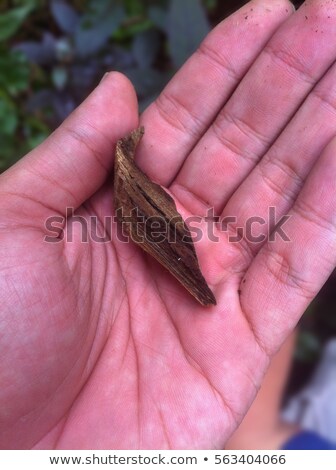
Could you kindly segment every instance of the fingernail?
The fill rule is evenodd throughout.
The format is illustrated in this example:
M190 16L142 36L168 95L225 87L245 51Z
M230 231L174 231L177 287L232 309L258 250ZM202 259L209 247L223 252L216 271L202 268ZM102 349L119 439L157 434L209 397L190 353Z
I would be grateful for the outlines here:
M106 72L103 76L100 82L102 82L105 78L106 80L106 78L110 73L111 72Z

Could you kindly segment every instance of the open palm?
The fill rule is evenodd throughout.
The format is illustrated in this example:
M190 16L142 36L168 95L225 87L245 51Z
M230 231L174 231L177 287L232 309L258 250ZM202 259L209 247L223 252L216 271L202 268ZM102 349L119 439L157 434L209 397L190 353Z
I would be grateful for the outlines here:
M322 2L308 2L295 14L287 0L272 1L255 0L217 27L140 119L146 131L137 156L137 164L154 180L169 190L183 216L206 216L210 207L222 218L237 217L225 226L213 225L217 242L206 236L195 245L201 268L218 301L216 307L202 308L169 273L134 245L118 241L116 225L104 225L104 217L113 215L112 167L115 142L138 125L136 97L130 82L120 74L111 73L49 139L0 177L1 334L0 339L0 447L5 448L221 448L240 422L258 390L269 361L326 280L335 264L336 143L331 140L336 133L335 97L332 90L336 77L336 32L333 26L336 12ZM289 241L278 235L257 240L246 235L236 243L231 238L248 225L266 237L283 214L291 216L282 227ZM45 241L47 217L65 217L67 237ZM105 243L82 239L85 224L90 229L93 223L98 234L111 239ZM269 220L269 207L276 207L277 220ZM68 207L76 209L73 215L65 212Z

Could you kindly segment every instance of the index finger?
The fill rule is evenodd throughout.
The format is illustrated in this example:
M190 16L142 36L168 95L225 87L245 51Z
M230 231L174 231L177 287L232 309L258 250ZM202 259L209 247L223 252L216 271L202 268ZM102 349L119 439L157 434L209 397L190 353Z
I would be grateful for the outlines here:
M262 0L252 0L242 8L218 25L205 39L197 50L168 84L157 99L142 115L141 123L146 129L146 136L138 152L137 161L143 171L160 184L168 186L174 178L189 153L206 130L275 31L294 11L293 6L288 0L277 0L270 2Z

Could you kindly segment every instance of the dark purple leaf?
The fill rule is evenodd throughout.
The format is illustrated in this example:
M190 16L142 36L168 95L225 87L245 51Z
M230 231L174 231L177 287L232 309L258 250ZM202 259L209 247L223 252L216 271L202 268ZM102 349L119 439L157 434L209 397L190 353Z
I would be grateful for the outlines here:
M72 34L77 26L79 20L79 16L77 12L67 3L63 0L52 0L51 5L51 11L54 19L59 27L64 33L68 34Z
M173 62L176 67L180 67L186 60L197 48L210 29L208 21L200 0L171 0L168 16L168 35L170 52Z
M117 45L111 45L108 50L108 52L101 58L101 62L104 68L110 69L115 68L115 69L128 68L135 66L135 62L134 57L131 51L125 48L123 48Z
M32 112L49 108L53 113L50 117L49 120L53 127L57 126L61 122L73 111L76 106L76 102L70 94L66 92L61 92L54 90L49 89L45 89L35 93L31 98L26 104L27 111Z
M144 98L151 95L155 94L159 90L161 90L168 81L170 77L167 73L163 73L158 71L150 68L145 70L137 68L130 68L123 71L133 84L140 98Z
M154 60L155 62L160 45L160 35L158 31L154 30L149 30L137 34L134 39L132 49L134 57L139 67L145 69L153 65Z
M81 91L81 93L87 93L91 89L93 85L102 75L105 70L102 66L100 66L99 62L95 60L88 61L90 62L79 64L74 64L71 69L71 84L73 88L77 91Z
M53 35L49 33L45 33L43 37L41 42L33 41L28 41L17 44L14 48L14 50L18 50L25 54L30 61L42 65L46 65L50 64L54 62L56 57L56 40Z
M31 113L44 108L52 106L53 102L54 94L54 90L45 89L43 90L37 91L27 100L26 105L26 110Z
M76 50L80 57L87 57L96 53L106 44L113 33L119 26L125 15L124 8L120 5L114 5L113 7L105 8L107 9L95 17L89 16L87 17L84 15L77 27L74 37Z
M148 15L151 20L157 28L165 32L167 32L168 27L167 24L167 12L161 8L157 6L151 6L148 11Z
M55 92L53 103L56 119L58 122L62 122L75 108L76 104L73 98L69 93L65 92Z

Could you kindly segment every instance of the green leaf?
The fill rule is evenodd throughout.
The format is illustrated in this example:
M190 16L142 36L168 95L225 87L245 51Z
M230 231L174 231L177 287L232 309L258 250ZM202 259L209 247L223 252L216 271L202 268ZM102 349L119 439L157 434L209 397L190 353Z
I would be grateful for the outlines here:
M4 135L10 136L14 133L17 127L18 123L18 118L17 111L15 105L4 92L0 92L0 137L2 133Z
M120 27L113 33L112 38L118 42L122 42L139 34L153 29L153 22L149 19L145 18L141 19L133 24L124 25L120 25Z
M212 10L216 8L217 6L217 0L203 0L203 3L206 9L207 8L208 10Z
M24 54L18 51L11 51L0 49L0 88L4 90L9 94L15 96L18 92L26 90L29 85L29 64Z
M197 48L203 39L210 30L210 26L203 7L200 0L171 0L168 16L168 36L170 53L174 64L178 69Z
M31 9L33 9L37 7L41 7L43 3L44 0L15 0L14 3L15 7L28 6L30 6Z
M17 8L12 9L9 11L0 15L0 42L8 39L14 35L33 8L32 4L28 3L28 5Z
M305 362L311 362L315 360L320 352L321 346L318 339L311 333L307 331L302 331L299 335L297 344L296 349L295 355L298 360Z
M27 150L31 150L41 143L47 138L50 133L50 130L46 124L42 122L34 116L26 116L23 127L23 132L26 140L27 146Z
M145 6L143 1L135 0L123 0L127 13L131 16L139 15L143 15L145 11Z
M1 142L0 165L0 173L1 173L11 166L18 159L20 151L18 148L17 142L10 136L5 136L0 133Z

